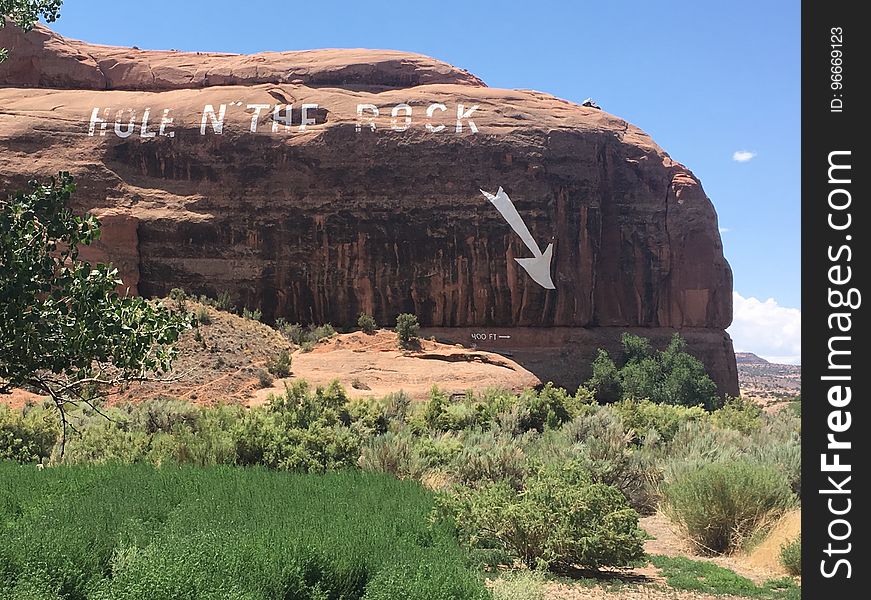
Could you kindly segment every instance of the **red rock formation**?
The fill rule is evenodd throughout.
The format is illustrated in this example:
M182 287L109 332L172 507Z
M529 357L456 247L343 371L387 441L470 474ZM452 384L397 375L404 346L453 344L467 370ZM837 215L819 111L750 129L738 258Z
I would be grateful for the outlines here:
M6 190L30 177L68 169L78 177L80 207L108 213L103 250L143 295L163 294L175 286L197 293L231 292L240 304L261 307L266 318L350 325L364 311L387 323L400 312L414 312L430 327L585 328L559 338L584 350L567 356L585 356L591 342L611 346L625 328L641 328L658 339L677 329L685 332L725 393L737 394L737 375L731 342L724 330L731 322L731 272L723 256L716 215L698 180L636 127L610 114L533 91L492 89L467 72L421 55L371 50L328 50L240 55L145 51L92 45L63 38L40 26L26 35L11 26L0 30L0 45L10 49L10 59L0 66L0 182ZM530 250L478 190L494 191L503 186L541 249L553 242L552 291L539 285L512 259L531 257ZM575 386L588 373L586 364L553 370L559 383ZM293 104L289 130L274 111L276 104ZM358 105L377 106L381 114L372 121L358 117ZM214 124L222 105L226 106L222 129ZM535 329L531 335L540 339L548 330ZM159 135L163 117L172 120ZM209 104L217 116L203 113Z

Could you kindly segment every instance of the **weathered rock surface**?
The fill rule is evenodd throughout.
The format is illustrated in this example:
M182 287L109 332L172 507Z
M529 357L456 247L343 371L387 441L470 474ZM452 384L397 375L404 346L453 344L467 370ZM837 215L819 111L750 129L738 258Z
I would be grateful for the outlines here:
M731 272L723 256L716 215L698 180L636 127L612 115L535 91L492 89L467 72L421 55L372 50L328 50L240 55L146 51L98 46L65 39L40 26L26 35L10 25L0 31L0 45L10 49L10 59L0 67L0 183L6 189L22 186L28 178L67 169L79 178L78 204L105 218L105 236L93 256L116 263L129 286L145 295L164 294L173 287L214 295L228 290L240 304L262 308L265 319L352 324L360 312L369 312L384 324L401 312L415 312L425 326L437 328L515 328L519 337L547 338L547 328L575 329L558 352L549 353L556 382L574 386L587 375L587 365L573 363L591 352L589 343L612 345L626 328L640 328L659 339L676 330L687 333L691 350L705 361L724 393L737 394L737 375L731 341L724 331L731 321ZM541 249L553 243L552 290L542 288L513 260L533 255L479 190L494 192L502 185ZM226 106L222 127L204 110ZM273 110L292 103L290 127ZM358 118L358 105L378 106L378 118L368 109ZM160 135L161 118L172 118Z

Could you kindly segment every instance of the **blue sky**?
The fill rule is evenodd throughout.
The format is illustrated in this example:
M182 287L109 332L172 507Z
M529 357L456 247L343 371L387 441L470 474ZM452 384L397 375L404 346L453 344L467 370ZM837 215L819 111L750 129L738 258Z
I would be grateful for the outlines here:
M445 2L441 3L297 2L163 1L67 0L53 28L64 35L92 42L145 48L242 52L338 47L388 48L424 53L470 70L492 87L539 89L578 102L592 96L605 110L628 120L649 133L672 157L686 165L700 178L719 215L726 255L733 268L736 295L736 322L731 331L737 348L794 362L801 349L796 324L800 299L800 2L655 2ZM736 151L753 155L748 161L733 160Z

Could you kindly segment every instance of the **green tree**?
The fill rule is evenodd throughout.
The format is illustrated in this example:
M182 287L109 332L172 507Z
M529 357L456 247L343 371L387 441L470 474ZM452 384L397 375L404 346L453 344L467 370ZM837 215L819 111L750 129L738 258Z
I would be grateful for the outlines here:
M79 245L89 245L100 236L99 222L93 215L77 216L67 206L75 186L70 174L63 172L45 184L32 181L28 191L19 191L0 203L0 392L16 387L27 386L49 396L58 408L63 426L61 448L62 453L68 427L66 406L82 402L99 411L94 401L127 382L154 378L168 373L176 354L173 346L182 331L190 326L189 319L142 298L118 295L116 288L122 284L114 267L102 264L92 265L79 258Z
M413 314L403 313L398 316L395 330L399 339L399 345L403 348L410 348L419 338L419 322L417 317Z
M0 0L0 28L5 26L7 17L25 31L29 31L41 17L47 22L52 22L58 19L62 0ZM0 48L0 63L8 57L6 48Z
M621 397L622 393L618 368L606 350L600 348L597 355L592 364L592 376L584 385L593 392L597 401L601 403L610 403L618 401Z
M600 350L592 365L593 374L585 385L594 392L598 402L613 402L619 399L638 401L646 399L656 403L690 406L701 406L710 411L720 407L722 403L715 383L707 374L702 363L686 351L686 343L678 333L674 334L668 346L664 351L658 352L652 348L648 339L625 332L622 337L622 347L623 365L618 368L605 350Z
M716 385L706 372L703 364L696 358L686 352L686 343L679 334L675 332L666 350L659 355L662 367L663 381L661 389L662 393L659 401L664 403L691 406L701 406L710 411L714 410L722 406L722 398L719 397Z
M361 331L365 333L370 334L374 333L377 329L377 323L373 316L365 313L361 313L358 318L357 324Z

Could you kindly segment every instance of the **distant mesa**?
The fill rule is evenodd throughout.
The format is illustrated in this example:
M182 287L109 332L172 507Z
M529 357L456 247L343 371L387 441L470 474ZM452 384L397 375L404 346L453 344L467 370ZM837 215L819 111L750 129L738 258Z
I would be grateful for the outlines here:
M735 354L736 362L739 364L771 364L769 360L764 359L753 353L747 352L736 352Z

